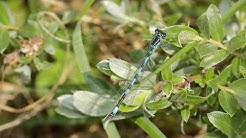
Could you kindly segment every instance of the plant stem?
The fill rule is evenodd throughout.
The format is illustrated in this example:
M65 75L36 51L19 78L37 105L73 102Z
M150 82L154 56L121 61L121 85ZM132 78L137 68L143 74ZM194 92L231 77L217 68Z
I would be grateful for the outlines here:
M143 116L140 116L132 118L132 121L144 130L150 137L157 138L166 138L166 137L152 122L147 118Z
M141 81L140 85L144 83L156 74L163 70L163 69L168 67L172 65L173 63L184 55L192 49L193 49L193 47L197 45L197 42L195 42L190 44L189 44L184 47L184 48L179 51L169 59L162 64L162 65L149 75L148 76L144 78L145 79Z
M208 39L207 42L209 42L215 45L220 48L225 50L228 51L228 48L221 43L212 39Z
M105 131L106 131L108 138L120 138L120 136L116 127L114 123L115 122L110 122L106 125L103 125Z
M232 16L239 10L243 8L246 4L246 0L240 0L230 8L222 17L222 22L224 22L224 23Z

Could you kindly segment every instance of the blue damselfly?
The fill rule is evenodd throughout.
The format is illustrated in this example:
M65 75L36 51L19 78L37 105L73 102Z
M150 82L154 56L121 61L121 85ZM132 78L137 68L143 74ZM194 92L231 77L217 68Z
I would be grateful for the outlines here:
M124 90L123 88L123 92L118 102L111 112L106 116L104 120L111 119L115 116L118 111L120 106L123 102L129 92L132 88L133 86L136 82L138 77L141 73L148 62L151 56L157 48L161 43L162 39L164 39L166 35L164 32L158 29L156 29L150 44L148 48L148 52L147 52L146 56L140 65L127 87Z

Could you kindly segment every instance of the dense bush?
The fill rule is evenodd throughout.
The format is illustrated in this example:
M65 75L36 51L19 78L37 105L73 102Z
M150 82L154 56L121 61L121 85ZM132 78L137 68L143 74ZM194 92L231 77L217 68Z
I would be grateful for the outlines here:
M83 5L82 12L78 13L71 11L63 13L61 19L54 12L40 11L33 2L27 1L32 11L25 23L19 26L14 21L14 17L4 2L0 2L0 36L1 42L0 47L2 66L2 80L1 85L2 89L1 96L5 96L6 91L5 86L11 85L12 95L34 91L40 99L22 108L18 109L7 106L9 99L1 103L0 109L12 113L21 113L14 125L4 124L0 127L0 132L16 125L36 115L46 107L54 98L59 88L64 88L63 92L59 94L56 112L69 118L87 120L92 118L101 120L108 137L120 137L114 123L117 120L129 119L140 127L151 137L165 137L164 133L153 123L148 119L155 118L156 114L166 116L171 113L181 117L181 131L185 135L184 123L195 122L198 128L205 131L201 135L205 137L245 137L246 127L245 119L246 113L246 57L246 33L245 29L246 23L245 13L246 5L246 0L232 1L222 1L215 4L210 4L204 13L194 5L187 4L193 7L188 12L194 16L187 19L180 11L187 12L182 9L177 9L178 2L168 1L108 1L96 2L88 0ZM102 120L113 108L121 96L118 90L124 89L137 69L137 65L146 54L143 50L132 50L130 55L131 63L118 58L105 58L96 64L97 70L110 77L110 82L94 68L96 59L95 48L88 46L105 43L109 45L120 44L128 44L122 42L115 36L106 39L106 42L96 42L107 32L102 32L100 37L95 34L97 31L83 22L89 22L107 29L121 37L138 31L142 39L151 39L155 28L161 29L166 33L166 37L161 44L160 48L154 53L150 62L120 107L120 112L110 120ZM99 19L86 15L93 3L97 10L96 14L101 14ZM130 34L129 43L134 43L136 36ZM169 14L169 10L178 12ZM87 32L88 36L80 34ZM73 51L69 51L72 44ZM169 121L165 126L173 122ZM159 122L163 121L160 117Z

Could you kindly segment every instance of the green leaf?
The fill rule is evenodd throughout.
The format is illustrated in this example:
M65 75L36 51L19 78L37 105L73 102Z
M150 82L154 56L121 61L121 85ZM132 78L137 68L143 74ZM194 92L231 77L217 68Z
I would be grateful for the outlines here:
M199 29L200 30L202 35L207 38L209 38L210 34L209 36L209 26L208 19L206 15L206 12L200 16L197 20L197 24Z
M233 125L236 130L242 134L243 133L246 131L246 119L245 115L246 117L246 112L243 110L239 110L233 117L232 119Z
M206 81L208 81L212 79L213 79L214 75L214 68L209 68L206 73L205 75Z
M189 122L188 121L190 117L190 111L189 106L187 106L181 110L181 114L182 118L185 122Z
M230 81L230 80L233 76L231 71L231 67L229 66L227 66L218 76L213 79L212 78L209 82L208 80L208 83L212 89L216 92L218 91L218 85L223 85Z
M225 50L219 49L221 50L218 50L214 52L209 55L204 57L201 62L200 65L200 66L205 68L209 68L215 65L216 65L225 59L229 55Z
M81 21L78 21L76 25L75 30L74 29L72 40L73 48L75 55L77 63L78 63L79 69L83 76L86 77L89 73L90 75L91 71L88 59L86 55L85 48L82 41L81 28Z
M18 33L22 36L26 38L29 38L34 37L40 35L41 31L41 30L38 23L35 21L29 19L27 22L27 23L20 27L20 30L19 28Z
M142 59L143 59L146 54L145 50L141 49L139 50L132 50L130 54L130 58L135 62L140 62L141 60Z
M80 112L79 111L71 110L60 105L58 105L58 106L55 110L58 114L62 115L68 118L75 118L73 119L80 118L85 118L86 116Z
M108 138L120 138L120 135L118 131L116 126L115 126L114 122L110 122L108 123L106 124L108 125L103 125L105 131L106 131Z
M200 87L203 88L205 87L204 77L203 76L199 76L195 78L195 81L198 85L199 84Z
M173 55L180 50L180 48L170 43L163 42L163 45L161 45L162 50L170 55Z
M42 70L46 69L52 64L46 61L40 61L40 59L38 58L34 58L33 61L35 65L35 66L39 71Z
M0 23L5 25L9 25L10 24L9 13L8 13L10 10L5 3L6 2L1 1L0 4L0 14L1 12L0 17Z
M221 16L218 9L215 5L211 4L213 5L210 5L206 12L207 20L208 18L209 27L209 31L211 38L217 41L221 41L223 39L224 35L224 27L223 23L221 19Z
M175 95L171 97L170 101L174 102L185 103L187 99L187 91L183 90L179 91L181 92L175 94Z
M63 68L63 65L59 63L52 63L46 70L42 70L38 75L35 82L35 86L38 88L46 88L52 86L56 83L59 78ZM49 81L47 81L47 76L49 77Z
M108 114L113 108L115 106L116 100L112 99L109 95L99 95L99 94L87 91L78 91L74 93L73 96L74 101L73 104L80 112L87 115L96 117L100 116L104 116Z
M235 100L231 94L223 90L221 91L220 92L218 96L219 100L219 102L220 104L223 109L232 117L237 111L237 104Z
M223 133L229 137L235 137L239 134L238 133L234 128L232 125L232 121L230 117L225 113L218 111L213 111L215 112L208 113L208 118L211 123Z
M0 53L3 54L3 53L7 48L8 47L10 42L10 38L9 34L7 30L0 30Z
M48 31L53 34L55 34L58 30L60 26L60 24L59 23L55 21L51 21L47 27Z
M200 44L195 47L195 48L200 56L202 58L206 56L211 55L211 53L215 53L213 52L217 51L218 47L211 43L198 43Z
M73 11L67 11L63 13L63 15L62 20L64 24L67 24L71 22L75 19L75 12Z
M136 116L138 117L134 117L133 120L135 124L136 124L144 130L150 137L157 138L166 138L166 136L159 130L157 126L152 123L149 119L143 116Z
M137 110L140 106L141 105L134 106L122 104L119 109L121 112L131 112Z
M132 65L125 61L118 59L114 58L110 58L109 61L109 67L113 73L124 79L128 80L132 78L137 69L136 67Z
M240 49L241 48L245 47L246 43L246 36L238 35L234 37L229 41L228 50L228 51L233 52L236 50Z
M147 103L146 107L151 110L155 110L164 109L168 107L173 103L171 102L169 102L167 98L163 98L158 101L154 101Z
M112 1L102 1L103 6L104 6L109 13L113 16L119 19L124 20L126 19L127 15L125 15L126 10L124 5L122 4L123 5L119 5Z
M182 16L182 14L180 13L175 13L173 14L172 14L166 17L166 22L168 26L174 25Z
M86 78L88 87L89 87L91 91L97 92L99 94L107 94L112 95L116 94L116 90L110 85L105 81L97 77L91 75L87 75Z
M83 3L82 12L81 10L79 17L80 15L80 19L82 19L82 18L86 13L92 5L93 4L95 0L86 0L84 4Z
M109 66L109 59L104 59L106 60L103 60L98 63L97 64L96 66L98 70L99 70L103 73L109 76L115 75L114 74L111 70Z
M59 102L59 104L57 108L54 110L59 114L65 116L69 118L83 118L86 116L80 112L74 107L73 103L73 99L72 95L63 95L61 96L60 96L57 98Z
M180 32L180 33L178 37L178 40L180 45L184 44L193 43L191 42L198 41L199 40L198 35L198 33L193 31L188 31L187 30Z
M173 75L172 71L171 66L167 68L166 69L161 71L161 75L163 80L170 81L172 80Z
M246 84L245 86L246 82L246 78L242 78L244 79L239 79L233 82L229 85L229 88L233 90L234 91L230 91L235 97L239 105L246 111Z
M133 106L137 106L142 105L146 97L147 97L153 92L150 90L131 90L130 92L126 97L124 101L125 104L128 105Z
M173 83L171 84L175 84L173 85L180 83L184 80L184 77L174 74L173 74L171 82Z
M174 72L175 75L184 76L189 76L197 71L199 68L198 66L193 65L191 66L184 67Z
M207 99L207 103L212 106L216 103L214 102L217 102L217 98L214 93L215 92L211 89L213 88L207 87L206 88L206 97L209 97Z
M15 69L15 72L19 73L20 75L21 80L25 83L29 83L31 80L31 70L29 66L28 65L24 65Z
M168 34L165 39L165 41L171 43L175 45L175 46L182 47L179 43L178 39L179 35L182 31L187 31L195 33L193 34L198 34L195 29L192 28L187 26L181 25L175 25L168 27L164 28L165 33Z
M239 78L240 74L240 73L241 59L237 58L234 58L232 61L231 66L231 70L234 76L238 78Z
M195 95L187 95L187 98L185 103L189 104L198 105L206 101L208 99L205 97L203 97Z
M166 96L169 97L173 89L173 84L170 82L168 82L162 86L162 90L164 94L165 93Z

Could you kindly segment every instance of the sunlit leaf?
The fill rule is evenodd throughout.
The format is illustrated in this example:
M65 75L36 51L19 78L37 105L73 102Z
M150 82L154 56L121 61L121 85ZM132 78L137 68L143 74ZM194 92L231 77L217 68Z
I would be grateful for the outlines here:
M82 118L86 117L85 115L80 112L74 107L73 102L73 96L71 95L63 95L57 98L59 102L59 104L57 108L54 110L59 114L65 116L69 118Z
M165 39L165 41L173 44L176 46L181 47L181 44L180 46L179 41L178 39L179 35L182 31L186 31L193 32L195 34L199 34L192 28L187 26L181 25L176 25L172 26L164 28L164 32L167 34L168 34Z
M150 95L152 92L153 91L147 90L132 90L126 97L124 101L124 102L126 105L137 106L142 105L146 97Z
M109 59L109 67L113 73L114 73L124 79L127 79L128 80L133 77L133 75L137 69L136 67L122 60L114 58L110 58L112 59Z
M232 91L239 105L246 111L246 84L245 86L246 82L246 78L242 78L244 79L240 79L236 80L229 85L229 88L233 90L234 91Z
M181 110L181 115L183 120L186 122L189 120L190 116L190 111L189 106L187 106Z
M238 135L238 133L234 128L232 125L232 121L230 117L225 113L218 111L213 111L215 112L208 113L208 118L211 123L223 133L227 135L229 137L236 137L234 136Z
M161 71L161 75L163 80L170 81L172 80L173 75L171 67L170 67L166 68L166 69Z
M217 51L218 47L211 43L200 43L195 47L197 51L201 58L205 57L206 56L211 55L211 53L215 53L213 52Z
M87 91L78 91L74 93L73 96L74 101L73 104L80 112L87 115L96 117L100 116L104 116L108 114L112 110L116 103L116 100L112 99L113 98L108 95L99 95L99 94Z
M245 47L246 43L246 36L243 36L239 35L234 37L229 41L228 49L231 53L232 52L241 48Z
M163 45L161 45L162 50L167 53L171 55L175 54L176 52L180 50L180 48L170 43L165 43L164 41Z
M201 33L204 37L209 38L209 32L210 34L209 30L209 26L208 19L206 15L206 13L205 13L201 15L197 20L198 27L201 32Z
M230 80L233 76L231 71L231 67L229 66L225 68L218 76L214 78L209 81L208 82L212 89L216 92L218 89L218 85L223 85L230 81Z
M218 96L221 107L232 117L237 111L237 104L235 100L231 94L223 90L221 91L220 92Z
M234 58L232 61L231 66L231 70L234 76L238 78L239 78L240 74L240 73L241 59L237 58Z
M187 30L180 32L179 36L178 37L178 38L180 45L185 44L191 43L198 40L198 33L193 31L185 31Z
M151 110L155 110L164 109L168 107L173 103L167 100L169 99L165 98L163 98L157 101L152 101L148 103L147 103L146 107Z
M173 84L170 82L168 82L162 86L162 90L164 94L165 93L166 96L169 97L173 89Z
M187 99L185 103L190 104L192 104L197 105L202 103L206 101L208 99L205 97L203 97L195 95L187 95Z
M206 12L207 20L208 18L209 28L209 33L212 39L216 40L217 41L221 41L224 36L224 27L223 23L221 19L221 16L218 9L215 5L211 4L213 5L210 5Z
M214 52L209 55L205 56L202 60L200 64L201 67L208 68L212 67L212 66L216 65L225 59L229 55L227 51L226 53L226 51L221 49L222 50L218 50Z
M214 68L209 68L206 73L205 75L206 81L208 81L212 79L213 79L214 75Z
M122 104L119 109L121 112L131 112L137 110L140 106L141 105L135 106L134 106Z
M58 114L62 115L68 118L85 118L86 116L80 112L79 111L71 110L62 106L58 105L58 106L55 110Z
M80 71L81 72L83 76L85 76L91 73L89 72L91 71L87 56L86 55L86 54L84 46L82 39L81 30L81 23L80 25L81 21L77 22L75 29L73 33L73 40L72 38L73 45L73 49L75 54L76 60L78 64Z

